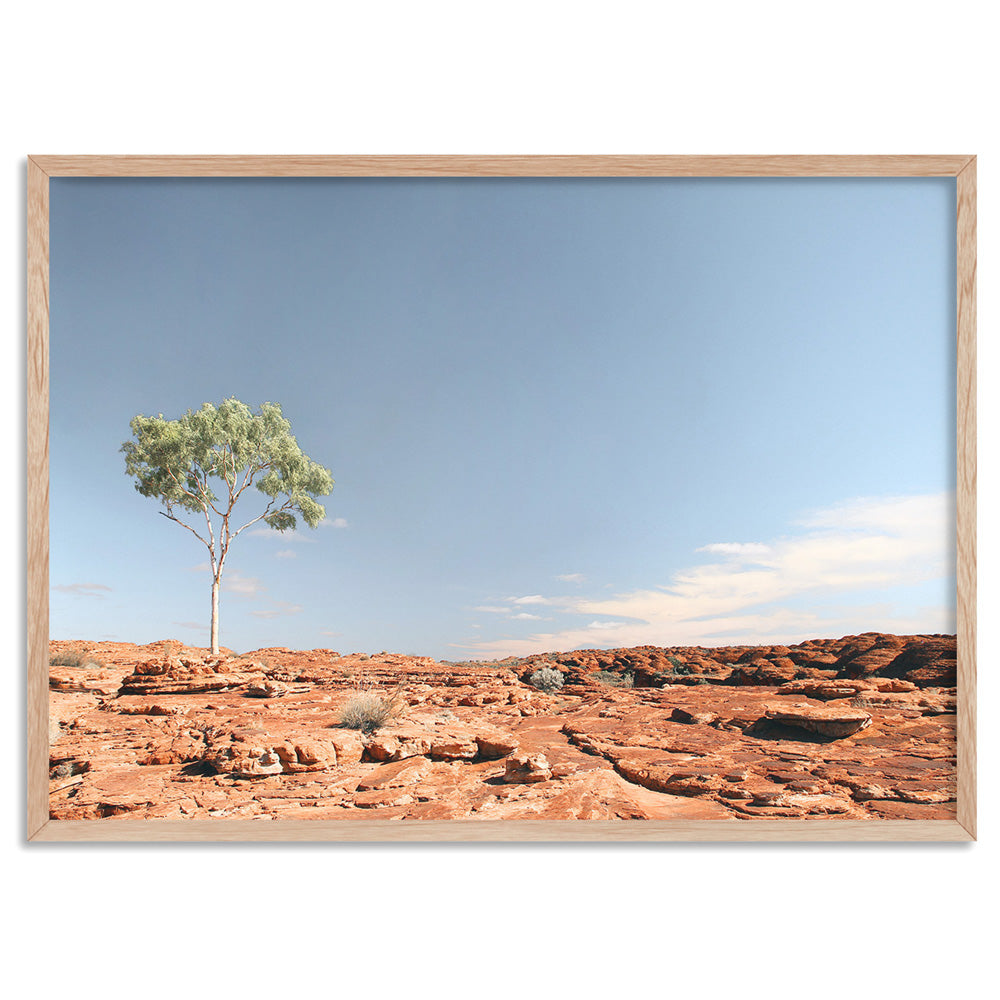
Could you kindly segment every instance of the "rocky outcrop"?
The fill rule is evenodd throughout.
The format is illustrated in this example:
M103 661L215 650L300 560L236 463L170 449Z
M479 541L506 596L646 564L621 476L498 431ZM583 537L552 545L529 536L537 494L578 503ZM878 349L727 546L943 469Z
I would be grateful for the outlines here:
M565 671L568 684L599 687L599 675L614 674L629 678L635 687L659 687L677 684L721 683L745 686L779 685L796 680L852 679L880 677L905 679L920 687L947 687L955 685L956 645L955 636L931 635L901 636L869 633L837 639L815 639L793 645L714 647L639 647L624 649L574 651L570 653L546 653L516 661L513 665L525 676L540 665L550 665Z
M578 651L543 656L565 675L564 687L546 694L525 683L532 660L491 664L449 664L392 654L342 656L331 650L297 651L279 648L216 657L176 644L92 644L79 666L52 666L50 814L59 819L225 817L300 819L748 819L777 817L950 818L955 812L955 689L926 684L927 677L947 677L955 642L944 637L880 637L873 634L785 646L713 649ZM340 725L341 709L357 691L396 692L397 714L372 733Z
M842 708L818 707L800 704L794 707L770 708L765 710L764 720L806 731L828 739L840 739L850 736L871 725L872 717L866 712L860 709L846 707Z
M553 777L547 758L542 753L528 755L524 754L508 758L505 763L505 771L503 777L504 783L531 783L545 781Z
M153 659L137 664L133 673L123 679L118 694L125 695L157 696L167 694L191 694L252 688L256 692L266 690L265 686L268 682L263 664L253 660L235 660L224 658L184 658L177 656L168 656L162 659Z

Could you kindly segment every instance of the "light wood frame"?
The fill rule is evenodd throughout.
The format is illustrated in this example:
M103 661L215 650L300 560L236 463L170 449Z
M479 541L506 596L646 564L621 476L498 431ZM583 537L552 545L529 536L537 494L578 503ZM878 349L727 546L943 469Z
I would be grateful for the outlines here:
M976 839L976 162L975 156L346 156L80 156L36 155L27 158L27 507L27 840L32 841L572 841L966 841ZM662 821L277 821L264 823L245 820L146 821L122 819L51 821L48 817L49 464L48 449L49 393L49 177L509 177L513 176L662 177L956 177L957 190L957 548L958 792L956 821L842 821L836 820Z

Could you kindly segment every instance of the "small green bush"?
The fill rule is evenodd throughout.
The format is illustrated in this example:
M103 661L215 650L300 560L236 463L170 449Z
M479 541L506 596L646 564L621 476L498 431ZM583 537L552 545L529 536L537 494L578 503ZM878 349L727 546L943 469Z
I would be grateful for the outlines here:
M556 669L549 667L542 667L535 671L529 676L528 681L532 686L539 690L546 692L553 692L563 687L564 679L562 672Z
M399 710L399 699L397 694L384 695L371 691L362 691L351 696L341 709L338 716L338 724L345 728L356 729L366 733L373 733L396 717Z

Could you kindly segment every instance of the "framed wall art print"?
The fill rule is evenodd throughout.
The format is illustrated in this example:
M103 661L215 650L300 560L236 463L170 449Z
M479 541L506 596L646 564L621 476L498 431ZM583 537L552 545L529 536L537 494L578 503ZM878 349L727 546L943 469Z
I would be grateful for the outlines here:
M27 586L28 835L29 841L375 841L966 840L975 839L975 157L939 156L32 156L28 158Z

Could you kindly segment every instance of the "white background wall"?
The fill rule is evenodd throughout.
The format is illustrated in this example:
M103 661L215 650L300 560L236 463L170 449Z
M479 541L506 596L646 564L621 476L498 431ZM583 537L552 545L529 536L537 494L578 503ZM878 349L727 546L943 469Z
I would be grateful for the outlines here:
M7 982L33 968L34 996L234 996L423 993L446 996L739 995L877 996L984 995L995 980L996 758L997 530L988 513L998 506L995 269L998 167L991 21L986 3L633 3L454 3L64 2L22 3L4 14L2 73L4 359L0 399L11 446L4 524L7 749L3 785ZM23 579L23 183L26 153L587 153L977 153L980 157L980 843L973 846L415 846L269 846L72 847L24 844Z

